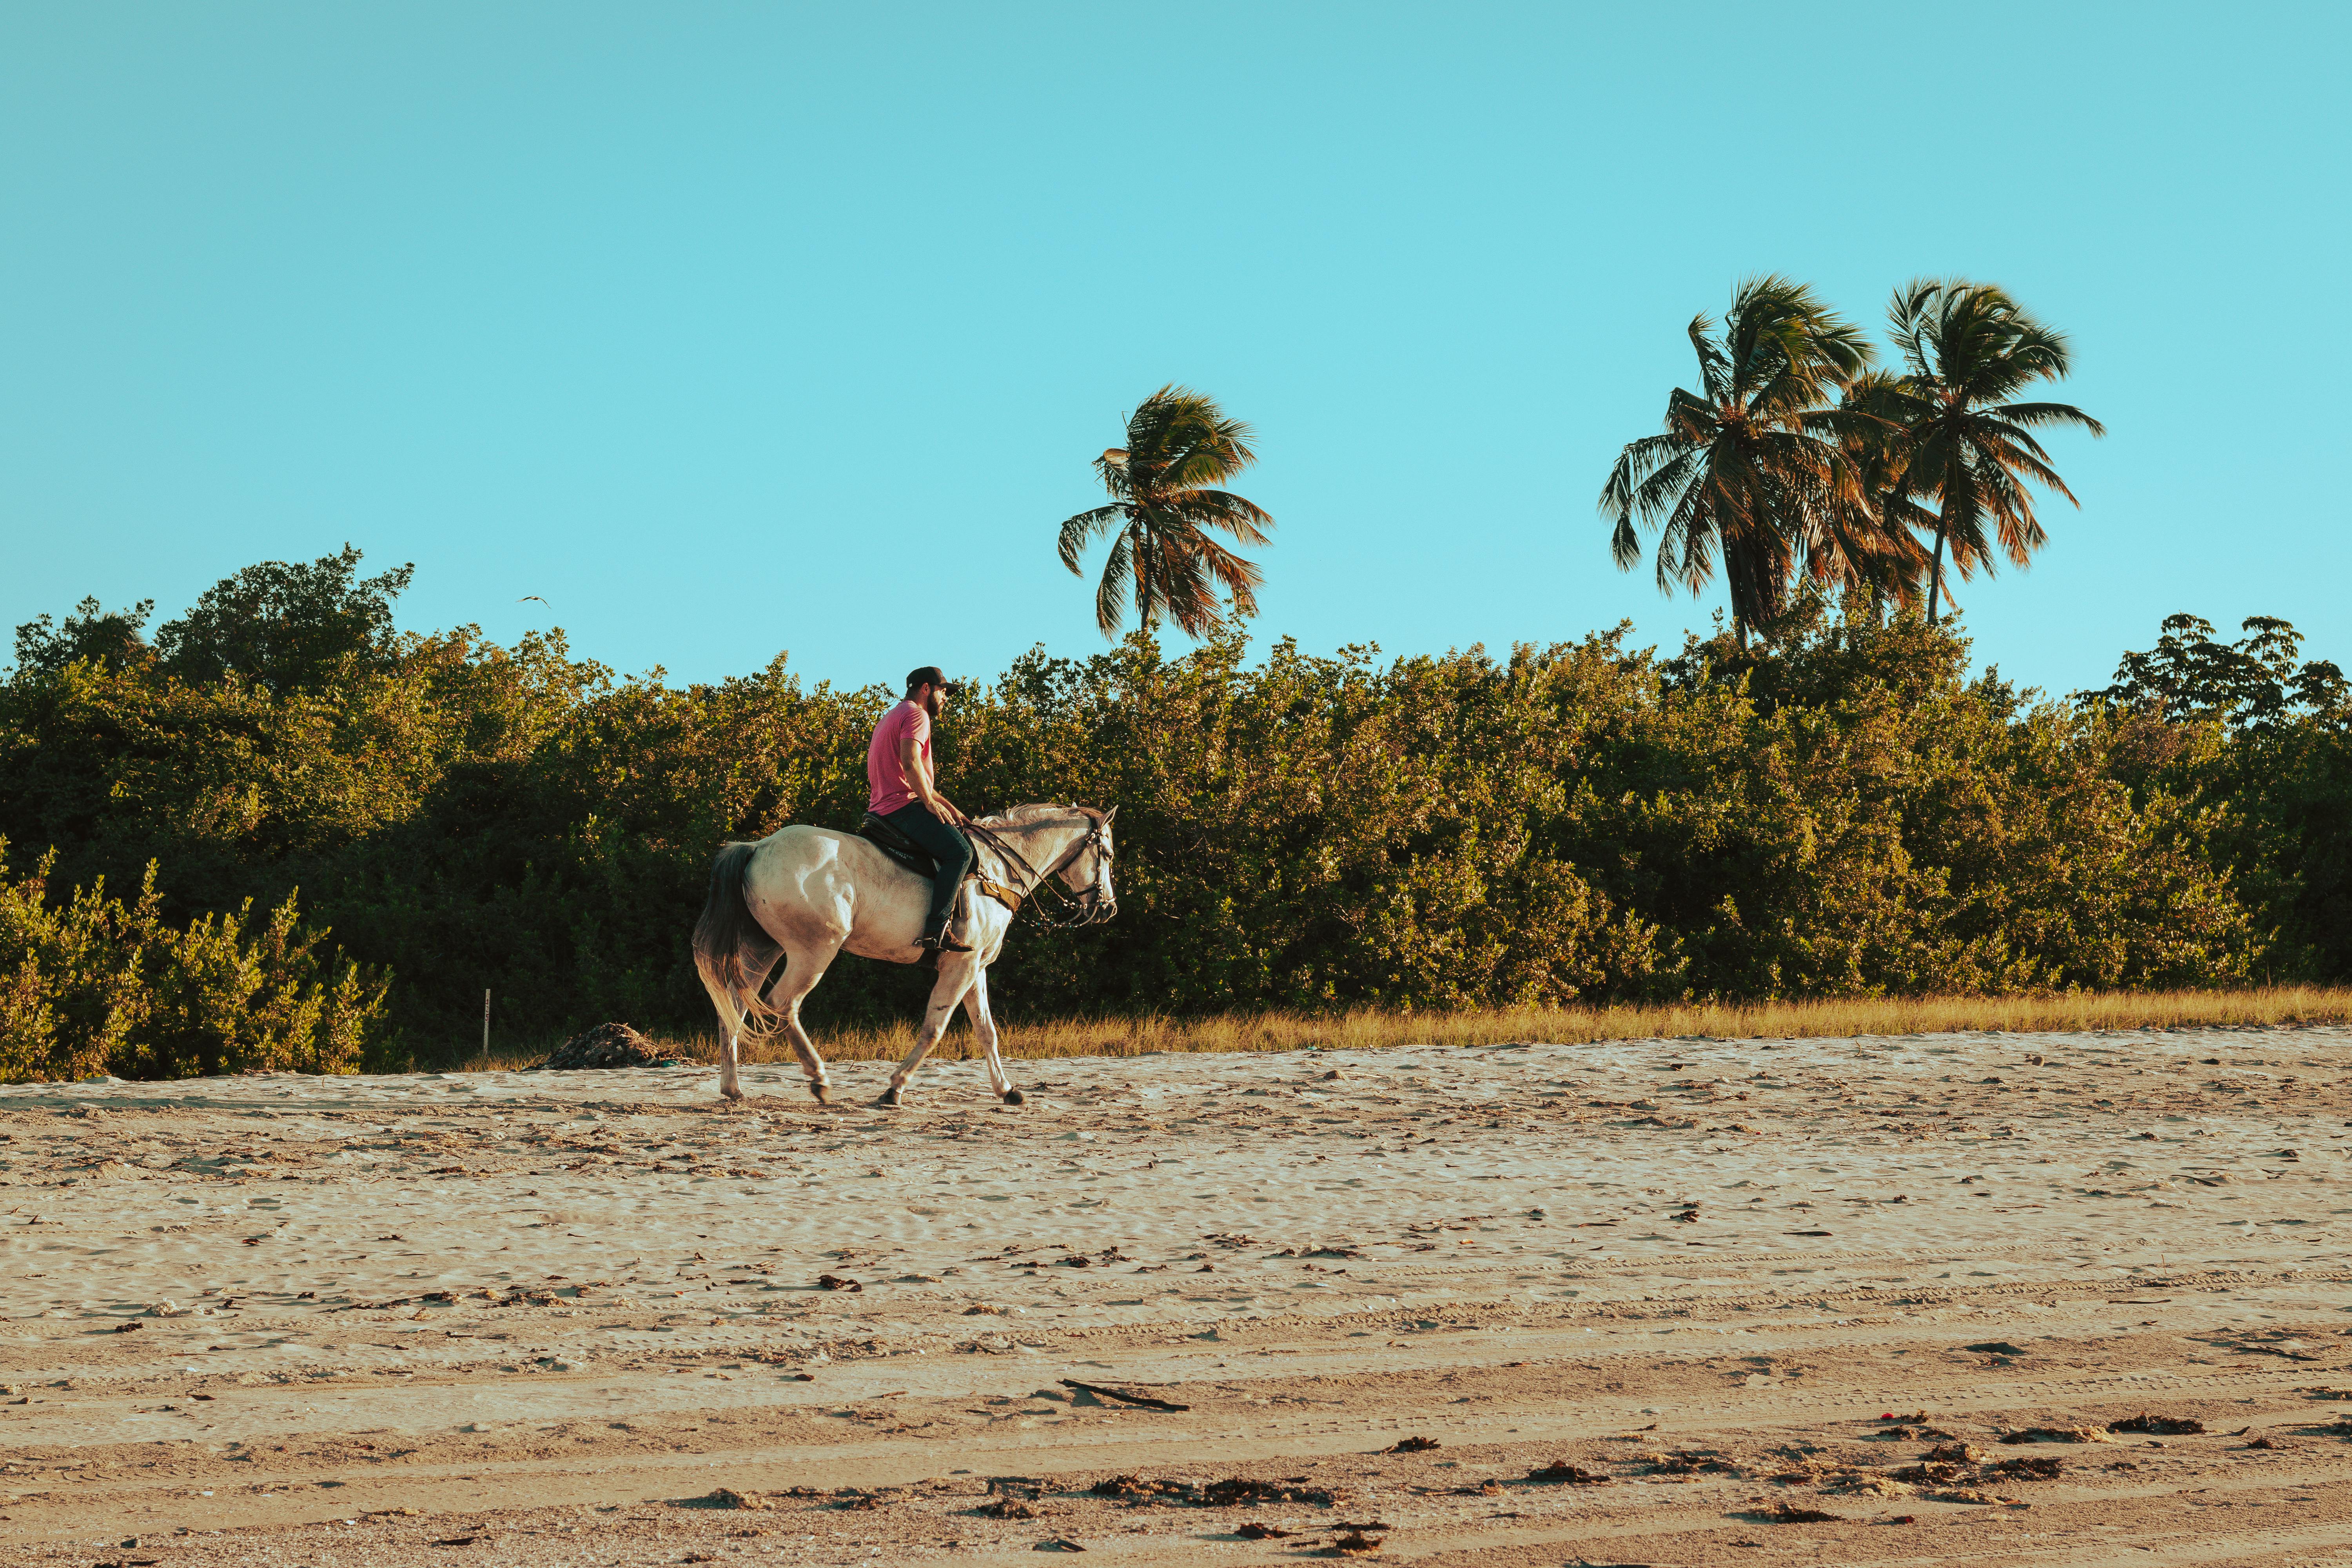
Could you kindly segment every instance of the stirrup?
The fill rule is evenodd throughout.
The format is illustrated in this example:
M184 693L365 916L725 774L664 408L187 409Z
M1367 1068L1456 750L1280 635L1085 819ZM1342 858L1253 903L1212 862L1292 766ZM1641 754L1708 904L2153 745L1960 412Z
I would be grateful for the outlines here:
M918 947L935 953L971 952L971 945L954 941L948 928L944 926L936 932L926 931L917 942Z

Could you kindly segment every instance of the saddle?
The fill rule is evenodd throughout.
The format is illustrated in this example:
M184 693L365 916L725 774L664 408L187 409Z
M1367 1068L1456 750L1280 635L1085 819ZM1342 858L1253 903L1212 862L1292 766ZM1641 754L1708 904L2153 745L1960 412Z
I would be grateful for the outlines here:
M870 812L865 815L858 829L859 836L868 840L897 863L928 880L935 876L938 865L935 858L880 816ZM1024 899L1013 889L985 877L974 868L964 879L967 889L976 884L977 890L1003 903L1013 912L1017 914Z

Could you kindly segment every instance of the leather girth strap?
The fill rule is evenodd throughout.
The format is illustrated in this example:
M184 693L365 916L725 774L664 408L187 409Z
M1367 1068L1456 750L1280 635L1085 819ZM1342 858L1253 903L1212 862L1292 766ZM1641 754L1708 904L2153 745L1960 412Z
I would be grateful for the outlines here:
M966 878L966 882L976 884L980 891L999 900L1013 914L1017 914L1023 902L1021 895L1009 887L982 877L976 871Z

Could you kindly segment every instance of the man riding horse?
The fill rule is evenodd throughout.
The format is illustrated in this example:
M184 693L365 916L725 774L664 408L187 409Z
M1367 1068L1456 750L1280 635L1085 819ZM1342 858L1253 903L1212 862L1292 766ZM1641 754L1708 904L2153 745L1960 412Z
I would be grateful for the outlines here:
M871 736L866 762L869 784L869 810L929 855L936 863L928 913L918 945L932 952L971 951L969 944L950 937L947 928L963 879L972 870L975 852L961 829L968 821L965 815L937 790L930 729L947 697L958 694L958 686L946 680L939 666L925 666L908 673L903 700L887 711Z
M691 941L695 963L718 1015L721 1038L719 1092L740 1100L739 1065L745 1037L772 1031L789 1042L818 1101L832 1103L828 1069L799 1017L800 1005L840 952L893 963L927 965L936 973L920 1026L877 1104L900 1106L910 1079L961 1005L970 1016L991 1089L1011 1106L1024 1100L1006 1072L988 1000L987 968L1002 952L1014 912L1053 883L1072 900L1072 914L1051 926L1089 925L1115 916L1113 810L1049 803L1026 803L971 822L939 794L932 763L929 722L953 689L934 666L911 672L905 699L878 724L868 747L870 798L882 821L854 834L793 823L756 841L728 841L713 858L709 891ZM916 859L927 851L937 870Z

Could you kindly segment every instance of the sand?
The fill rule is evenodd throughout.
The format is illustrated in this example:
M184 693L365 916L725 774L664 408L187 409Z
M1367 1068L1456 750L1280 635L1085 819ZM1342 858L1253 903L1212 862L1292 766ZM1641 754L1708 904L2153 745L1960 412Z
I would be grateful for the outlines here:
M787 1066L747 1069L748 1105L723 1107L707 1068L0 1087L0 1563L523 1563L1034 1562L1040 1549L1130 1563L1274 1563L1379 1541L1381 1560L1458 1564L1856 1563L2352 1563L2352 1028L1738 1041L1707 1039L1015 1062L1030 1104L996 1106L973 1062L933 1062L906 1110L866 1110L885 1066L837 1067L845 1107L817 1108ZM2203 1436L2105 1430L2141 1412L2202 1424ZM1186 1406L1160 1410L1074 1388L1082 1383ZM2002 1444L2031 1427L2088 1439ZM1526 1479L1557 1464L1594 1480Z

